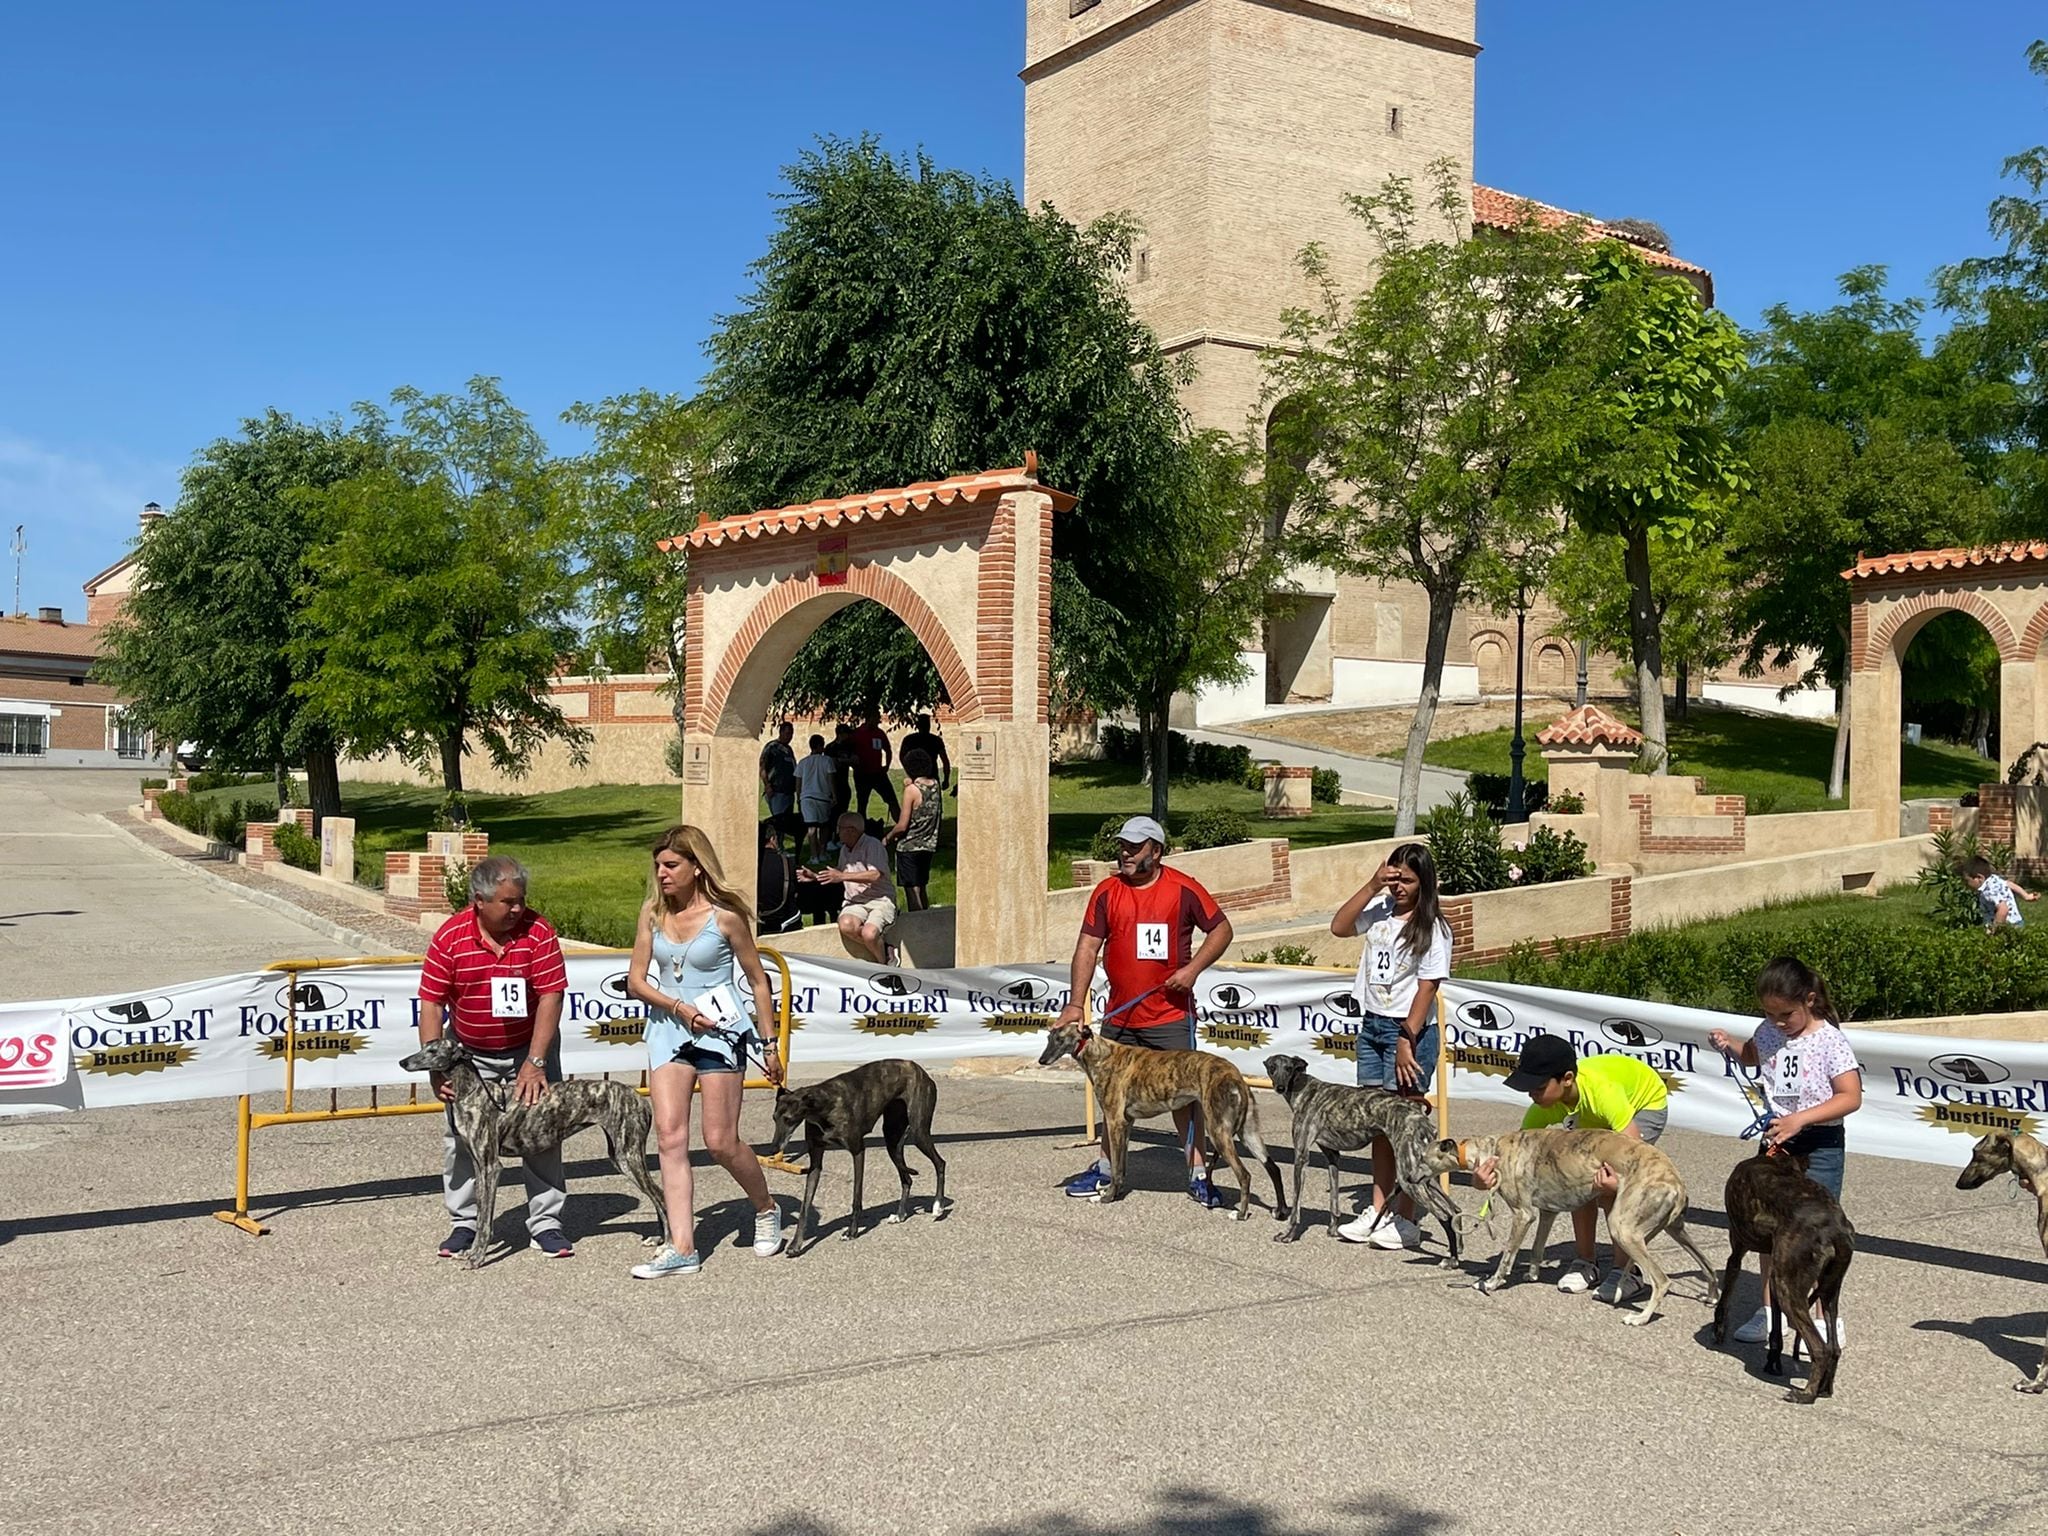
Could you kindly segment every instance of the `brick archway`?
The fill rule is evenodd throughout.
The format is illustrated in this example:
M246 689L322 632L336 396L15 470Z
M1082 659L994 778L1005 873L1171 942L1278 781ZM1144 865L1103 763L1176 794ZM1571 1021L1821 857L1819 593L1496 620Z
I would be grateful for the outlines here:
M1852 592L1847 710L1851 739L1850 794L1853 807L1878 813L1881 835L1894 836L1901 795L1901 660L1915 633L1940 612L1964 612L1978 621L1990 636L2000 656L2000 747L2002 771L2030 744L2048 734L2048 694L2039 652L2048 636L2048 543L1928 551L1864 558L1844 574Z
M1073 498L1038 483L1034 455L1023 466L708 521L662 545L687 554L682 816L707 830L720 850L741 850L755 842L759 750L776 689L797 650L832 611L864 599L881 603L910 628L940 671L957 721L951 744L959 786L957 836L972 855L958 860L956 908L906 923L903 937L914 963L982 964L1037 955L1044 928L1052 515L1073 507ZM738 876L747 866L727 851L728 868Z

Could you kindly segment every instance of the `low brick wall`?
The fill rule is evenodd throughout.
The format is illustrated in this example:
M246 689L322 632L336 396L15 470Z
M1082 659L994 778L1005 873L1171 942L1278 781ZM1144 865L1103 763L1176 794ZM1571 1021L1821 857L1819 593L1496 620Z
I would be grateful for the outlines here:
M411 921L444 917L452 912L447 893L448 874L452 868L471 868L488 855L489 839L486 833L473 830L460 833L428 833L428 850L421 852L386 851L385 860L384 909L390 915Z
M278 821L269 823L249 822L245 828L245 842L242 862L248 867L258 870L281 861L281 855L277 852L276 835L278 827L288 824L295 825L308 836L313 835L314 813L308 808L288 808L280 814Z

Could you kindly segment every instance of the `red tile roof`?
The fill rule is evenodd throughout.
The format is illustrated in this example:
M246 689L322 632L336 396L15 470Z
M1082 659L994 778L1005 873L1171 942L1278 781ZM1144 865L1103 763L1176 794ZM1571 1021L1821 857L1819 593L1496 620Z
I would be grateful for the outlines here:
M1882 575L1913 573L1984 566L2009 565L2048 561L2048 542L2013 542L1983 547L1928 550L1871 557L1861 555L1854 567L1841 573L1850 580Z
M1713 303L1712 274L1708 269L1686 261L1647 242L1642 236L1596 219L1475 183L1472 188L1472 211L1475 225L1512 231L1522 220L1524 207L1532 211L1539 226L1552 229L1576 218L1585 223L1592 238L1613 238L1631 246L1648 264L1693 278L1703 286L1706 303Z
M1621 747L1638 746L1643 739L1640 733L1596 705L1586 704L1554 722L1536 735L1538 746L1606 744Z
M98 656L101 626L74 623L46 623L32 617L17 615L0 615L0 652L16 654L89 659Z
M973 505L1017 490L1038 490L1050 497L1056 511L1070 510L1078 503L1072 495L1041 485L1037 479L1037 454L1027 453L1024 465L755 512L704 523L686 534L658 541L661 549L698 548L789 531L805 531L885 518L932 506Z

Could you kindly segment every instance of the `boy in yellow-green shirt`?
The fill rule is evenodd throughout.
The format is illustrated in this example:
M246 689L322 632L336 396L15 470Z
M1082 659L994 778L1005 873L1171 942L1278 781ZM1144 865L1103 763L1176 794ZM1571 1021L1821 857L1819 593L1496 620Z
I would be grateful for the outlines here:
M1533 1106L1523 1120L1524 1129L1558 1125L1581 1129L1607 1129L1653 1144L1667 1124L1668 1089L1663 1079L1641 1060L1618 1053L1604 1053L1579 1060L1569 1042L1556 1036L1535 1035L1526 1042L1506 1085L1531 1097ZM1597 1211L1612 1208L1612 1190L1576 1211L1572 1217L1577 1258L1566 1270L1557 1287L1568 1294L1594 1289ZM1648 1288L1628 1270L1616 1267L1598 1284L1599 1299L1620 1304L1644 1293Z

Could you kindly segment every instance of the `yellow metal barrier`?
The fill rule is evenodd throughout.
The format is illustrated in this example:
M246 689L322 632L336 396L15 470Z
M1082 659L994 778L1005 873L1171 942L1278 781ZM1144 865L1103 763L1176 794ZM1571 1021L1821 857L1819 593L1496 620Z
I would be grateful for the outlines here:
M264 969L289 975L284 1046L284 1106L281 1112L256 1112L250 1095L237 1100L237 1147L235 1208L214 1213L216 1219L257 1237L269 1230L249 1214L249 1178L251 1142L254 1132L276 1126L444 1112L445 1106L437 1097L421 1102L418 1084L408 1085L403 1102L382 1103L376 1086L369 1087L369 1105L340 1106L338 1088L329 1088L327 1108L301 1111L296 1106L296 1056L298 976L309 972L377 966L419 964L424 956L402 955L343 959L290 959L271 963ZM787 961L780 952L763 945L758 952L775 963L782 980L778 998L778 1054L786 1076L790 1059L792 979ZM780 1154L761 1160L763 1167L790 1174L800 1173L802 1167ZM754 1075L743 1080L746 1088L777 1087L773 1079ZM647 1072L641 1071L637 1092L648 1094ZM581 951L585 953L627 954L627 950Z

